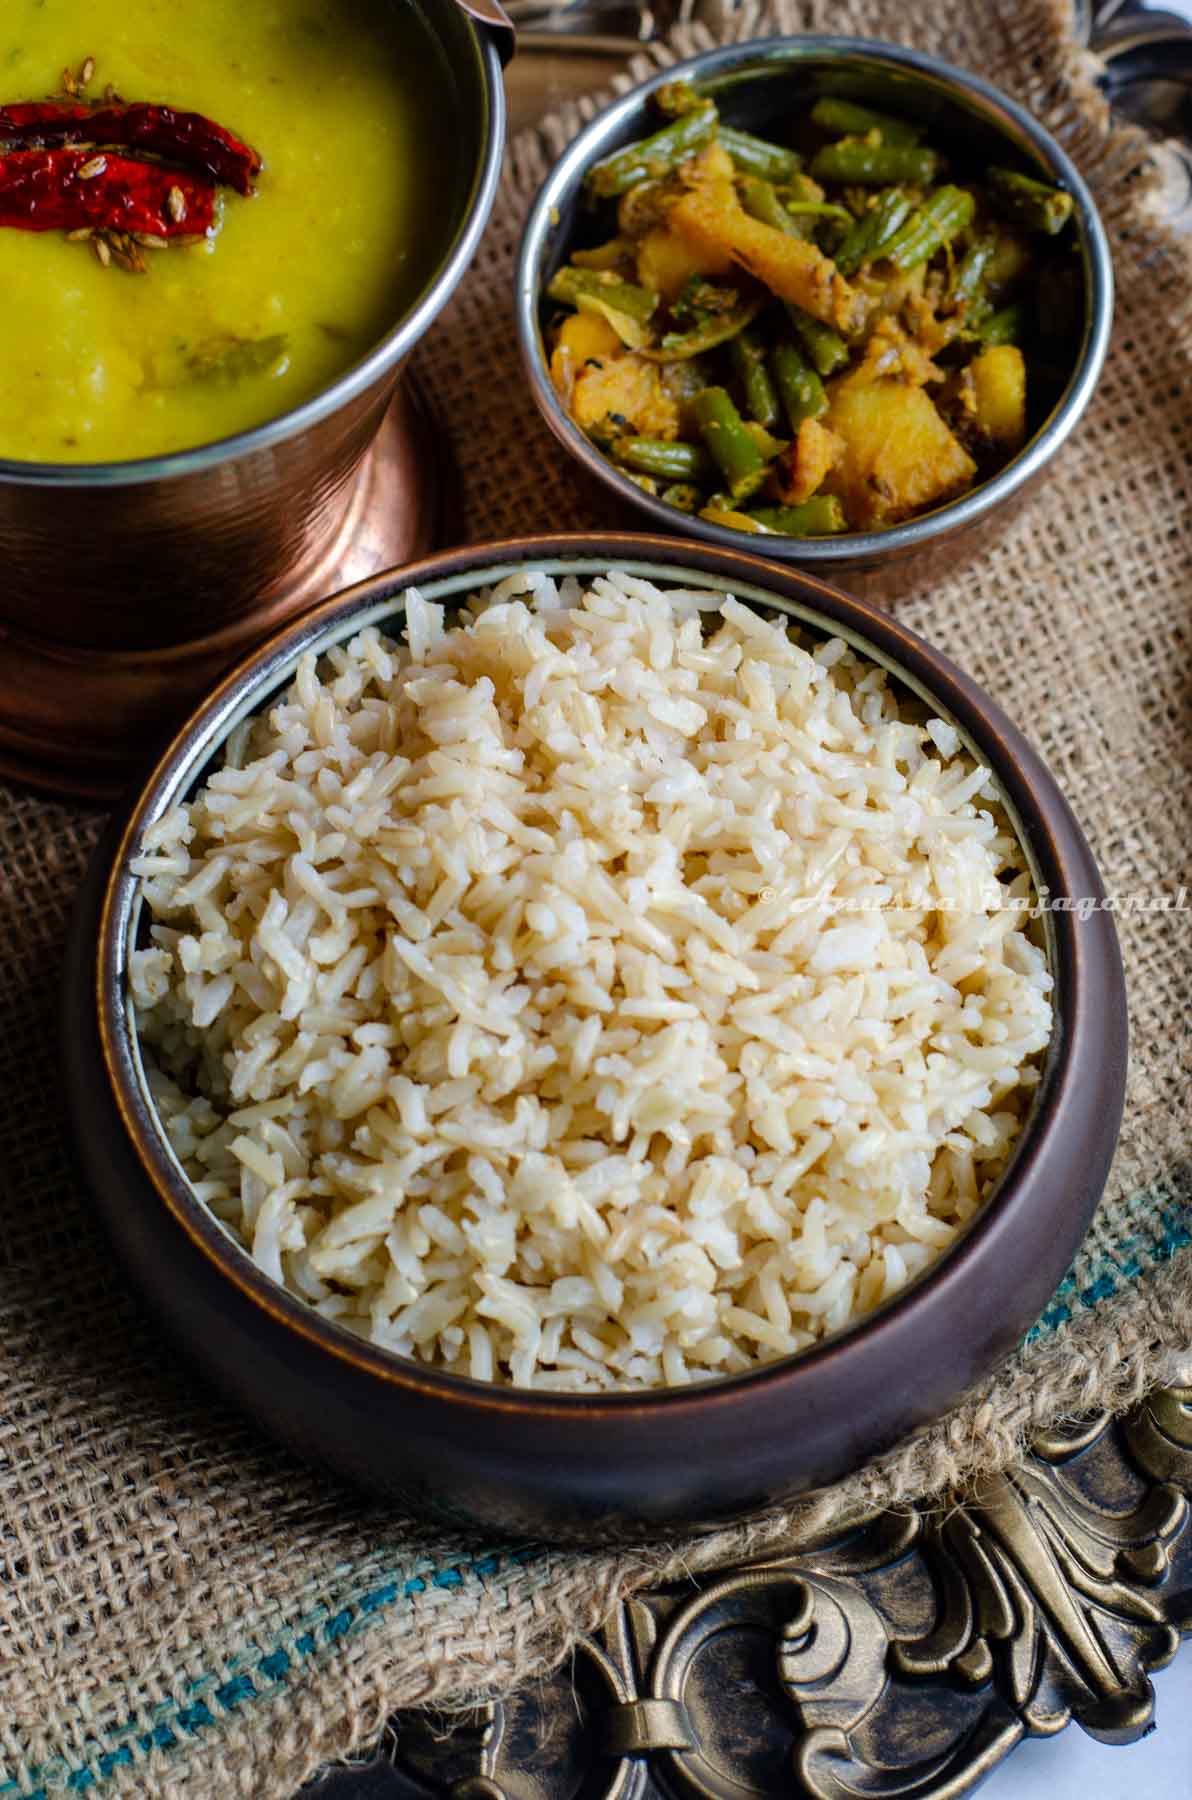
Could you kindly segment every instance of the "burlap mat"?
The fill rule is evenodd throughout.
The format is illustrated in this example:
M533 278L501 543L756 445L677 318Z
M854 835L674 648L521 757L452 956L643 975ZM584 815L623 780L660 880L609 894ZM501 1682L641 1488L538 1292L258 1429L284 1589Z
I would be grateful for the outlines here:
M93 817L6 791L0 794L0 1194L0 1795L95 1791L159 1795L285 1797L320 1763L367 1741L393 1707L514 1687L562 1658L574 1633L593 1626L629 1586L668 1568L716 1561L782 1539L829 1513L918 1498L1015 1458L1026 1432L1081 1407L1129 1403L1192 1338L1189 913L1136 915L1121 926L1133 1001L1134 1054L1126 1133L1104 1204L1070 1279L1019 1356L943 1424L800 1513L650 1554L564 1554L475 1545L380 1510L292 1463L219 1405L147 1328L62 1160L53 1041L56 987L69 905L100 823ZM1094 406L1054 482L981 564L904 606L903 615L970 669L1032 733L1082 817L1114 894L1171 893L1192 880L1192 527L1189 512L1189 256L1149 221L1141 141L1109 130L1092 75L1048 0L982 0L962 9L921 0L786 0L736 21L734 36L797 28L861 33L913 43L982 73L1026 102L1065 142L1094 186L1113 239L1121 295L1114 351ZM533 412L516 365L509 304L512 255L528 198L587 106L515 142L491 228L474 270L421 357L422 373L454 428L473 535L592 524L591 506ZM676 42L681 54L709 40L699 29Z

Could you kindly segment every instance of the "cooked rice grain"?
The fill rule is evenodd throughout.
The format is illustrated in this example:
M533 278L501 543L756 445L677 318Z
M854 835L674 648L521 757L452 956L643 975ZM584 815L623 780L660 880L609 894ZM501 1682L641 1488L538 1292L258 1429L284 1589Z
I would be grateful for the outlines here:
M580 585L524 570L476 598L458 626L410 589L405 647L369 628L319 661L306 655L284 700L237 731L203 790L148 829L134 868L155 924L132 960L132 999L162 1120L195 1190L274 1280L379 1345L479 1379L578 1391L684 1383L793 1353L870 1310L921 1272L973 1217L1006 1165L1053 1025L1045 956L1022 928L1031 882L992 783L945 721L906 718L884 673L836 640L805 650L787 630L730 599L705 619L713 600L617 573Z

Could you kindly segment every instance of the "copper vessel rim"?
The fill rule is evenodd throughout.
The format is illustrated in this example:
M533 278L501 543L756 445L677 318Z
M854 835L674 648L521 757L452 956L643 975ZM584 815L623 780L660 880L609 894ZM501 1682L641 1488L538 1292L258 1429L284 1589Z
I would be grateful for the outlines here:
M838 565L920 548L980 521L1022 488L1049 463L1073 431L1092 396L1107 354L1113 319L1113 270L1106 236L1088 186L1056 139L1026 110L986 80L930 55L879 40L810 35L749 41L703 52L652 76L596 115L567 147L544 181L524 226L515 275L515 313L521 359L536 403L553 436L588 472L661 530L683 529L705 543L749 551L758 540L743 532L684 515L642 489L601 455L561 407L547 371L540 330L540 273L547 259L554 223L592 161L609 149L657 88L674 80L761 79L784 63L794 71L820 62L864 64L933 84L958 104L966 104L1019 150L1025 147L1075 198L1085 282L1085 317L1079 353L1065 391L1041 427L1003 470L959 499L886 530L815 539L764 538L762 555L817 568L828 577Z
M746 1400L847 1356L858 1343L873 1344L911 1309L944 1299L1022 1189L1044 1142L1059 1128L1066 1096L1075 1081L1073 1034L1083 963L1075 913L1047 914L1049 959L1056 984L1056 1028L1030 1114L1006 1172L978 1217L922 1276L862 1320L797 1355L686 1388L568 1395L496 1386L418 1365L330 1322L264 1275L194 1197L161 1134L143 1090L124 993L125 955L133 883L126 866L139 833L207 762L227 735L229 706L249 710L286 679L295 656L339 626L336 639L359 627L361 615L390 603L409 585L428 586L519 564L639 565L662 580L699 574L735 578L758 591L750 597L850 638L953 720L992 766L1038 881L1062 892L1064 857L1004 734L1010 723L987 696L966 693L967 677L908 628L805 572L743 552L635 533L571 534L480 543L434 555L400 570L384 572L327 601L270 639L228 676L164 751L121 834L103 892L98 941L95 1000L103 1071L130 1142L154 1192L199 1251L244 1297L278 1324L361 1373L426 1396L498 1412L572 1417L699 1409Z
M461 196L458 227L435 269L407 311L363 359L306 402L247 431L181 451L131 461L86 463L42 463L0 458L0 484L55 489L108 489L168 481L208 471L267 450L306 432L351 403L396 369L442 310L476 251L492 209L500 177L506 113L501 57L492 36L463 9L449 3L449 12L460 17L474 55L482 112L478 125L478 155L466 192Z

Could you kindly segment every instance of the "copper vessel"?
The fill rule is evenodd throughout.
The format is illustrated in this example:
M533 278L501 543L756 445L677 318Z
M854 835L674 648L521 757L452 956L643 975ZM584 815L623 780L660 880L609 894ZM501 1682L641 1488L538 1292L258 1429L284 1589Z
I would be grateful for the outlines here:
M416 304L364 361L307 404L254 430L192 451L125 463L59 465L0 461L0 771L58 791L105 797L118 790L189 705L252 644L327 592L430 548L440 481L432 434L414 392L398 389L403 364L453 292L475 251L496 192L506 122L500 63L508 38L477 23L453 0L419 0L454 83L461 165L465 171L451 245Z
M1127 1053L1126 995L1112 914L1055 910L1046 915L1058 1021L1031 1118L998 1188L966 1233L918 1280L849 1329L797 1356L684 1388L573 1395L484 1384L415 1362L363 1340L271 1281L196 1198L166 1139L149 1090L127 998L128 955L138 942L141 902L129 864L147 829L200 782L234 725L287 687L299 652L328 649L367 625L399 633L407 584L446 605L527 565L583 579L613 567L773 609L820 637L842 635L959 726L973 753L994 772L1041 891L1097 899L1103 892L1088 846L1054 779L1018 729L968 677L903 624L798 569L704 544L636 534L599 533L509 540L444 551L404 571L390 571L332 599L257 650L191 717L95 858L76 915L65 973L62 1043L64 1087L78 1165L129 1269L198 1363L273 1435L405 1508L512 1533L603 1544L761 1509L833 1481L942 1412L1018 1343L1061 1281L1103 1189L1122 1113Z

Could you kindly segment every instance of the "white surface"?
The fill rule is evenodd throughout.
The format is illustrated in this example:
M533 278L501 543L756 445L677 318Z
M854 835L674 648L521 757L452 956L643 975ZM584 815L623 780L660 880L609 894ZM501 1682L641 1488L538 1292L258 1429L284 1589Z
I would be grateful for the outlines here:
M980 1790L981 1800L1192 1800L1192 1640L1185 1641L1171 1667L1152 1677L1156 1695L1156 1729L1143 1741L1123 1748L1100 1745L1073 1724L1054 1739L1029 1740L1019 1745Z

